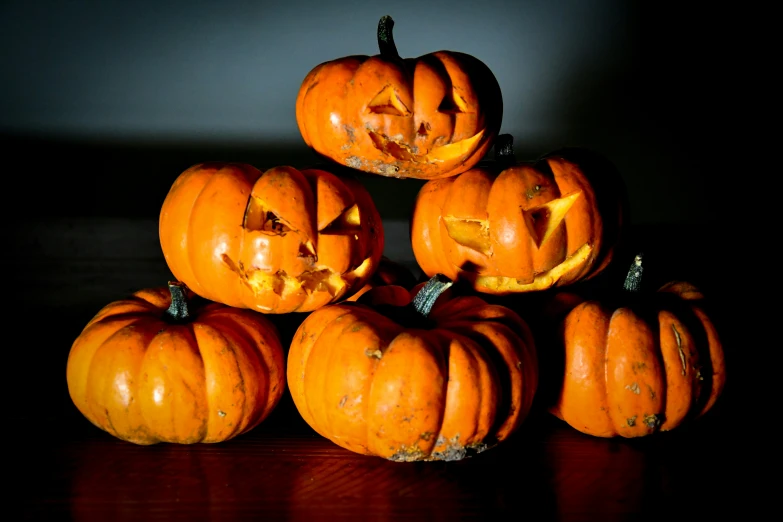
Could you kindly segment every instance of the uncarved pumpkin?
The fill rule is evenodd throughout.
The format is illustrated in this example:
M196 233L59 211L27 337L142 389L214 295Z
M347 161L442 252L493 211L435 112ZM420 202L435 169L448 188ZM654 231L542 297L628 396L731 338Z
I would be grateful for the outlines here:
M305 143L319 154L345 166L370 173L399 178L433 179L451 176L466 170L482 159L491 146L500 128L502 119L502 95L496 78L487 66L475 57L460 52L438 51L415 58L400 58L392 36L393 19L384 15L378 25L379 55L357 55L340 58L319 64L308 73L302 83L296 101L296 120Z
M450 297L442 294L452 283L438 274L413 296L401 287L383 286L369 291L356 302L328 305L311 313L300 326L289 349L287 374L290 393L301 416L316 432L344 448L362 454L377 456L396 461L459 460L502 442L520 426L529 413L538 382L538 361L532 334L523 319L509 308L488 304L476 296ZM394 287L407 295L407 301L398 301L400 294L387 292Z
M202 297L234 307L250 308L263 313L309 312L325 304L344 299L359 290L375 271L383 251L384 235L382 223L374 203L366 189L354 178L318 169L299 170L288 166L280 166L263 171L246 164L224 163L206 163L193 166L180 174L173 184L162 205L159 224L160 244L171 273Z
M579 431L597 437L642 437L661 431L670 431L709 412L723 391L726 380L725 354L718 332L706 310L704 296L693 284L682 281L669 282L654 292L646 292L641 288L642 258L639 254L631 266L621 294L585 299L569 290L554 294L545 313L555 320L557 336L551 348L561 359L557 364L547 363L547 382L551 382L553 389L545 392L551 413Z
M277 405L285 389L284 356L276 327L263 315L249 310L230 308L218 303L191 303L193 296L180 282L171 282L168 287L140 290L128 298L109 303L92 318L72 345L67 362L67 383L71 399L80 412L97 427L120 439L141 445L165 442L185 444L222 442L246 432L261 423Z
M442 273L453 280L465 283L480 293L500 295L537 291L590 279L604 270L611 261L629 217L625 184L614 166L603 156L587 149L569 148L548 154L536 162L518 162L514 156L511 136L503 134L496 141L496 160L450 178L428 181L418 193L411 216L411 244L417 263L427 276Z

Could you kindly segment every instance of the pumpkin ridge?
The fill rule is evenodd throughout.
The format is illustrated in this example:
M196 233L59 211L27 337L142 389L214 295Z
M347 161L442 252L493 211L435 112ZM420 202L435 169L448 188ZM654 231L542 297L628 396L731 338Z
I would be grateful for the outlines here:
M698 306L691 304L690 308L698 320L704 332L703 346L699 352L700 356L701 373L705 368L707 375L702 375L706 382L707 393L701 392L704 398L698 405L696 416L702 416L711 408L722 393L725 386L726 373L725 362L725 353L716 327L710 317Z
M662 362L659 352L660 345L659 330L655 328L645 314L640 314L630 307L620 307L613 312L608 326L606 352L607 365L613 368L614 372L608 374L607 393L617 408L608 408L616 433L632 437L657 431L663 421L664 407L662 400L662 392L664 388ZM624 372L618 376L618 363Z
M234 335L240 340L239 347L248 357L257 363L262 370L259 375L272 375L272 370L261 354L261 351L253 348L258 344L246 327L237 318L225 313L221 314L219 310L201 317L200 321L205 324L224 326L215 329L225 336L225 332L229 332ZM245 433L257 425L265 418L269 411L267 406L270 400L270 392L269 387L265 381L258 388L259 395L254 402L253 411L248 411L249 406L246 398L243 403L243 410L241 418L245 421L242 426L238 427L237 434ZM247 396L244 377L242 376L243 397ZM241 376L243 373L241 364L237 364ZM267 342L260 334L262 342Z
M584 279L594 268L596 255L602 251L603 240L601 216L596 212L588 212L580 216L580 224L585 227L585 222L589 223L586 235L595 238L590 247L589 259L579 265L577 270L570 269L561 277L560 286ZM594 208L598 208L594 190L580 171L581 176L570 176L558 165L554 166L555 158L547 158L540 164L546 164L548 167L559 193L562 194L561 182L565 183L565 178L572 180L573 184L587 203L579 202L579 204L587 204ZM571 239L572 231L568 225L572 217L567 213L559 226L564 237L563 242L566 246L560 264L575 255L585 242L582 238Z
M143 444L150 444L160 442L156 433L148 428L146 423L133 422L134 416L144 420L144 412L141 406L140 399L139 383L137 378L132 377L123 381L124 386L118 386L116 381L106 382L98 396L106 421L114 431L113 435L119 437L120 432L131 432L133 438ZM110 351L117 338L126 337L126 346L131 354L132 360L128 362L137 370L142 367L144 358L149 349L150 344L156 335L162 321L154 320L150 321L143 317L138 320L120 328L107 338L96 351L92 359L90 373L95 372L94 366L98 360L98 355L103 351ZM117 401L112 396L115 391L126 391L124 410L129 414L128 427L117 426L118 419L114 419L108 405L117 406ZM131 343L131 339L137 339L135 343ZM138 371L133 371L133 375L138 375Z
M481 367L494 377L498 377L488 352L482 344L471 336L456 330L445 330L437 327L431 332L440 337L443 346L447 352L444 357L447 361L445 412L440 431L436 440L445 441L443 433L448 421L455 422L450 418L448 405L454 393L452 384L454 380L451 369L453 353L452 346L453 340L459 341L461 346L461 352L467 356L468 360L466 367L474 369L467 376L468 382L459 382L460 385L469 384L472 390L479 395L472 422L460 424L472 425L472 433L457 432L455 437L451 437L447 450L438 452L435 449L442 445L438 442L432 452L434 457L439 452L442 456L448 456L449 451L464 451L476 443L485 440L490 433L497 416L497 404L491 404L491 394L486 393L483 384L493 385L495 381L491 377L487 383ZM482 421L488 412L492 420L482 429ZM465 411L460 408L458 415L463 416Z
M522 335L506 324L489 320L481 323L465 320L450 323L442 328L465 336L476 342L484 351L494 368L500 382L500 391L495 409L495 419L487 436L492 435L498 443L526 419L526 412L532 404L537 386L525 387L523 383L539 380L535 375L538 367L534 357L530 357L530 353L535 353L528 348ZM514 404L513 397L517 388L522 394L519 404ZM498 349L501 342L506 343L509 353ZM512 375L515 369L520 371L521 379L514 379ZM494 335L495 339L490 338Z
M188 278L188 285L193 286L194 282L197 288L191 288L201 296L214 301L223 302L218 295L210 291L207 291L202 282L202 277L195 268L201 266L199 262L200 253L197 250L198 246L197 242L192 240L194 233L193 221L197 218L198 211L204 204L205 194L212 184L215 184L221 172L225 168L216 168L215 172L210 176L206 180L201 186L193 200L193 203L188 210L187 219L183 221L187 223L183 236L187 238L187 266L186 270L192 274L193 278ZM178 274L173 274L181 281L185 278ZM226 251L221 255L230 257ZM248 187L248 196L250 192L250 187Z
M232 342L222 330L211 324L207 321L199 321L198 329L194 328L197 341L197 346L204 365L206 381L210 382L210 376L214 378L216 373L210 357L205 357L205 347L213 343L205 343L199 337L208 335L215 336L222 341L220 345L220 351L227 350L234 355L232 359L238 382L230 382L233 391L239 387L242 392L240 396L242 400L241 413L237 416L240 421L245 418L247 403L244 395L245 391L244 377L241 366L236 356L236 350ZM210 421L215 417L209 413L220 404L215 404L215 399L207 385L206 389L207 405L207 414L206 418L207 430L204 441L211 442L210 435L217 435L222 439L232 438L241 432L242 426L241 422L236 422L229 426L228 434L222 430L215 434L210 433L210 427L214 427L214 422ZM221 382L221 388L225 388L225 383ZM219 414L224 410L217 410Z
M311 332L310 336L316 341L311 345L303 361L302 368L302 388L310 391L315 384L311 380L309 386L306 379L308 368L313 366L322 367L327 365L328 360L332 358L334 350L340 346L340 333L344 330L343 323L350 324L355 311L348 307L335 305L343 310L337 316L331 317L331 321L323 325L316 323L319 327L317 333ZM307 413L312 422L311 426L319 434L328 433L331 426L330 420L324 412L313 409L309 401L305 400L304 405L307 409ZM324 397L324 389L328 384L328 376L317 371L312 372L322 380L317 383L319 387L317 394L319 398ZM324 361L324 351L327 355ZM314 316L310 315L308 319Z
M170 349L167 343L161 343L159 339L162 334L171 339L180 339L184 347L191 351L203 371L203 361L197 351L192 348L192 342L196 340L192 327L192 321L170 326L166 329L160 329L149 342L140 366L140 370L150 365L148 356L152 353L149 348L154 344L161 344L165 350ZM203 441L208 429L206 417L201 418L197 429L187 438L183 438L177 427L175 407L169 410L170 426L165 427L172 431L172 436L165 436L155 419L149 417L149 412L144 417L144 424L154 435L157 442L170 442L175 441L187 444ZM174 388L174 380L176 385L184 387L194 397L201 395L204 405L207 401L204 390L190 384L181 370L173 378L168 371L166 377L165 388ZM141 409L143 416L146 409ZM148 374L148 369L144 374Z
M393 321L380 321L369 315L367 310L357 305L352 314L353 318L344 324L336 338L342 341L348 338L343 335L347 332L359 331L367 328L370 332L367 337L374 338L377 342L377 351L368 353L368 346L357 346L357 351L361 348L365 356L375 360L369 366L365 386L361 394L363 398L362 403L362 414L365 420L370 418L371 414L369 410L376 373L380 362L391 344L403 329ZM335 410L328 410L326 416L329 421L328 432L335 434L340 433L332 423L336 421L336 417L328 414ZM360 444L365 448L370 447L370 433L365 431L364 438ZM326 367L333 367L332 361L326 361ZM329 384L328 379L324 382Z
M95 314L88 322L85 328L91 325L102 321L108 318L124 316L137 316L140 318L146 314L159 311L158 307L140 298L128 298L104 307ZM116 309L126 307L131 309L121 312ZM137 306L139 309L132 309Z
M317 433L322 434L322 431L315 420L307 394L304 390L306 385L307 368L315 346L328 326L333 322L351 312L352 308L339 303L320 309L319 313L309 315L300 325L295 333L288 351L287 364L284 370L290 393L295 404L304 419ZM316 343L308 342L316 339ZM300 357L294 358L297 353Z
M432 450L441 438L448 390L449 372L449 356L450 350L447 342L444 347L441 338L431 330L419 329L405 329L401 327L399 331L391 338L386 347L386 353L394 350L396 344L400 344L404 348L409 343L409 339L420 339L421 345L438 365L443 377L441 391L443 403L442 408L436 408L438 418L431 422L436 433L430 433L426 439L422 438L423 433L414 441L409 440L407 444L400 440L395 440L396 452L390 455L385 447L379 446L378 434L370 431L378 427L377 416L373 413L367 418L368 440L368 448L372 451L382 455L386 455L387 459L394 461L429 460ZM378 363L375 367L368 399L374 397ZM413 366L409 364L405 367L406 375L410 377ZM425 450L419 446L420 442L424 442ZM368 410L373 405L368 403ZM429 405L429 397L426 403ZM373 320L378 320L373 316Z
M686 349L690 346L694 348L694 339L687 326L676 318L669 310L661 310L658 314L659 333L660 345L656 351L661 356L663 378L664 384L662 394L662 402L664 406L664 419L660 427L660 431L668 431L680 425L686 418L690 417L699 398L700 392L691 376L693 372L688 363L698 354L686 354ZM671 330L676 350L666 349L669 345L662 333L667 330ZM683 398L687 399L687 403L680 402ZM675 391L670 399L670 391ZM680 413L675 416L669 413ZM686 388L687 392L681 389Z

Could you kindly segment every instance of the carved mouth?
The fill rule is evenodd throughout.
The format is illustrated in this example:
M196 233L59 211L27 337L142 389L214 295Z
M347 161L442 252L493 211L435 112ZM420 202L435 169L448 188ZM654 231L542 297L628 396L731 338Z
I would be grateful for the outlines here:
M303 272L297 276L291 275L282 270L272 272L245 267L242 262L236 263L224 253L221 258L227 266L239 276L241 281L253 290L256 295L261 295L270 292L284 298L303 291L308 295L320 292L327 292L332 298L342 295L348 285L352 284L355 279L365 277L370 269L371 258L365 259L360 266L350 272L342 274L336 272L327 267L319 267Z
M473 151L479 143L484 133L483 129L469 138L453 143L438 147L434 147L425 153L421 154L416 151L415 148L384 135L370 130L368 133L375 147L383 153L393 157L397 160L416 163L428 163L443 162L463 157Z
M494 293L500 294L544 290L555 286L562 277L585 263L592 250L591 244L584 244L568 258L552 269L535 275L532 281L525 281L514 278L502 276L493 276L479 275L471 272L461 271L460 276L472 283L475 287Z

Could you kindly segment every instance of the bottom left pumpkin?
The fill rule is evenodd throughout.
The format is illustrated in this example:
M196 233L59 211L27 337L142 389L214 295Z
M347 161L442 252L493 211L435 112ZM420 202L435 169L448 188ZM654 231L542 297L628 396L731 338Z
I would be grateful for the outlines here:
M93 317L73 343L67 361L67 384L71 399L80 412L97 427L122 440L141 445L163 442L185 444L222 442L248 431L263 421L277 405L286 387L283 351L277 327L260 313L207 301L197 303L192 292L181 282L173 281L167 287L139 290L126 299L109 303Z

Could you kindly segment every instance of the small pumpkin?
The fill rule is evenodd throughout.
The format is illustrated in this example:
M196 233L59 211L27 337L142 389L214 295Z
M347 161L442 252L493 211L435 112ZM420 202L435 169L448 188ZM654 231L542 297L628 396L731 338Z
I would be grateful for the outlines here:
M556 294L548 305L547 315L556 322L557 339L552 347L562 360L558 363L545 363L555 389L545 400L551 413L579 431L598 437L640 437L663 431L670 431L710 411L724 390L726 379L725 355L719 334L706 310L704 296L693 284L683 281L673 281L665 284L655 292L644 292L642 288L642 255L637 255L629 270L620 296L606 294L588 299L569 291Z
M299 170L289 166L279 166L262 171L248 164L214 162L194 165L178 176L163 202L159 223L160 242L165 259L173 275L202 297L234 307L248 308L264 313L279 314L311 311L328 303L341 300L360 290L377 268L384 247L384 236L381 218L369 193L356 179L319 169Z
M311 313L301 324L289 348L287 376L290 393L301 416L318 434L353 452L398 461L459 460L494 446L516 431L528 415L538 383L538 360L532 335L526 322L508 307L487 304L477 296L444 296L452 282L438 274L427 282L415 295L392 285L373 289L357 301L326 306ZM399 300L401 293L387 292L394 287L407 294L407 300Z
M227 307L219 303L195 302L192 294L182 282L173 281L167 287L139 290L128 298L108 303L88 323L72 345L67 362L67 385L73 404L91 423L119 439L141 445L149 445L162 442L185 444L223 442L248 431L266 419L278 403L285 389L284 355L276 327L264 316L252 311Z
M450 51L432 52L416 58L400 58L392 36L393 19L387 15L380 19L377 33L380 54L347 56L319 64L308 73L301 84L296 101L296 121L305 143L319 154L345 166L370 173L399 178L436 179L455 175L468 169L482 159L491 146L501 126L503 108L501 91L497 80L487 65L469 54Z
M382 286L393 286L400 287L405 290L409 290L416 286L417 282L416 278L411 270L403 264L392 260L385 256L382 256L376 270L368 282L357 292L347 299L349 301L356 301L363 295L374 288Z
M569 148L549 153L536 162L518 162L514 157L512 136L504 133L496 141L496 162L484 164L451 178L428 181L420 190L415 201L411 219L411 245L417 263L427 277L439 272L484 294L505 295L537 291L590 279L603 271L611 262L629 217L629 210L625 185L613 165L603 156L587 149Z

